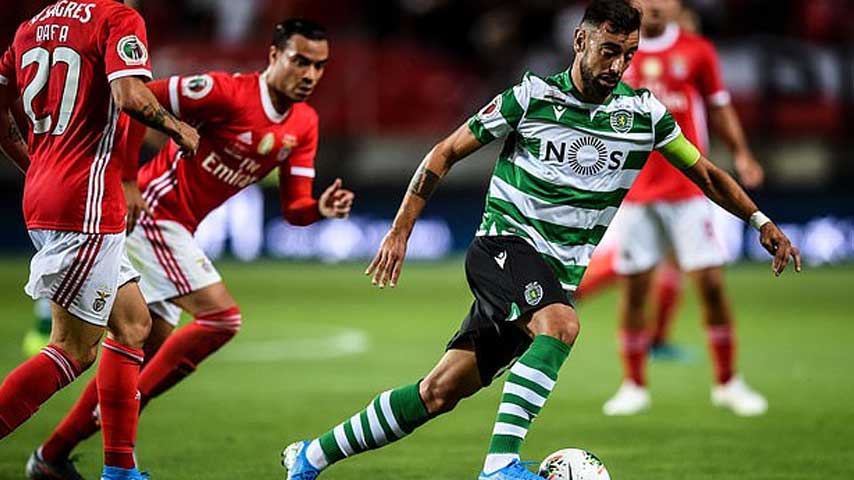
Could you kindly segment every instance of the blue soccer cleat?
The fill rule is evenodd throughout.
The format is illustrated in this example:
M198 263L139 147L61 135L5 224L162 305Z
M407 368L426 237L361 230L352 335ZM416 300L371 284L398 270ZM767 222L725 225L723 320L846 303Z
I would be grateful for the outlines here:
M294 442L286 448L282 453L282 465L287 469L288 473L286 479L289 480L314 480L320 475L321 471L313 466L308 460L306 455L306 451L310 442L308 441Z
M490 474L483 473L482 471L477 480L542 480L542 477L528 470L525 465L530 463L532 464L536 462L522 462L517 459L505 467Z
M101 476L101 480L150 480L149 474L145 472L139 472L136 468L130 469L125 469L117 467L105 466Z

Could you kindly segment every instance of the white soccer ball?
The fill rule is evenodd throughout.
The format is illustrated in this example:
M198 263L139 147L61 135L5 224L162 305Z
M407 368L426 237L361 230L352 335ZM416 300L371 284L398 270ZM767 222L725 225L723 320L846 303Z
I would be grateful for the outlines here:
M570 448L557 451L547 456L540 466L538 472L539 476L549 480L610 480L610 475L601 460L593 454L582 449Z

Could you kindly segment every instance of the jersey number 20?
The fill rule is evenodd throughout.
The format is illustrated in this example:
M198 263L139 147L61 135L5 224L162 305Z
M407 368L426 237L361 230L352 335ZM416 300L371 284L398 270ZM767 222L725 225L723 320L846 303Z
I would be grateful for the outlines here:
M38 47L25 52L22 57L22 69L37 63L37 70L35 76L23 91L23 109L32 122L34 134L44 134L51 130L54 122L51 114L41 118L37 118L33 108L33 101L43 90L50 80L50 69L58 63L63 63L67 65L67 71L64 84L57 122L51 133L55 135L62 135L67 128L75 106L78 94L81 60L80 54L68 47L58 47L54 50L51 60L51 53L45 48Z

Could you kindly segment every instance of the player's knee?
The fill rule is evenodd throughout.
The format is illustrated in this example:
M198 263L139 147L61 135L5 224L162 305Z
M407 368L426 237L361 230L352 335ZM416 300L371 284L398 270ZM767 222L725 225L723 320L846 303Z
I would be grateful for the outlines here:
M580 323L578 317L573 308L567 305L559 304L554 304L548 306L536 313L529 324L529 328L534 334L551 336L569 345L573 345L580 333Z
M111 332L114 340L123 345L133 348L142 348L151 330L151 319L147 311L144 313L125 318L123 322L119 322L111 326Z
M700 293L704 301L708 304L717 304L723 301L724 293L724 287L723 276L721 270L717 268L710 268L699 272L699 286Z
M226 341L231 339L239 332L242 325L242 314L237 304L229 307L216 310L195 315L194 321L196 325L213 329L215 329L221 336L226 338Z
M71 357L79 368L81 372L86 370L94 364L97 358L99 343L89 344L72 343L68 341L59 341L52 344L61 349Z
M449 412L454 409L462 398L462 395L457 387L453 382L439 378L429 376L420 382L419 389L420 395L429 414L433 416Z

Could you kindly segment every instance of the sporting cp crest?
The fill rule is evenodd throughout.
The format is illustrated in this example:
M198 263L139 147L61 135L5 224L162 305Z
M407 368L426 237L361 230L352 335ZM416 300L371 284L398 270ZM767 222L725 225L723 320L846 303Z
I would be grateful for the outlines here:
M543 295L543 289L539 283L535 281L527 284L525 289L524 296L527 303L532 306L539 304L542 299Z
M630 131L633 125L633 114L631 111L623 110L618 110L610 114L610 124L613 130L619 133L626 133Z

